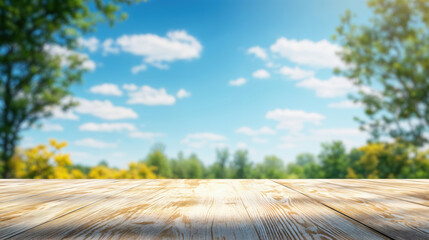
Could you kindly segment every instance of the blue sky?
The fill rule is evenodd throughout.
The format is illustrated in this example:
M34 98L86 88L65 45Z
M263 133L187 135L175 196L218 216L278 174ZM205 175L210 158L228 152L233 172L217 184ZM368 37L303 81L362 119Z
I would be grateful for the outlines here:
M84 77L83 84L73 87L74 96L80 103L79 107L67 113L55 112L54 117L44 121L44 128L25 131L21 146L26 147L46 142L51 138L68 141L69 145L65 151L72 153L73 162L93 165L104 159L114 166L124 167L128 162L143 158L154 143L160 142L166 145L166 153L173 158L181 150L188 154L195 152L207 165L215 160L214 150L218 147L228 147L232 151L242 148L249 150L251 160L257 162L262 160L265 155L274 154L289 162L302 152L318 153L321 142L337 139L344 141L349 148L365 143L366 135L359 132L353 117L362 115L362 108L347 101L347 95L356 91L347 80L333 75L333 67L342 65L334 52L342 49L330 39L339 23L339 16L347 9L353 10L362 22L370 16L363 0L265 1L246 0L190 1L150 0L145 3L125 8L130 18L112 28L106 25L100 25L96 32L81 38L81 53L88 57L85 66L91 70Z

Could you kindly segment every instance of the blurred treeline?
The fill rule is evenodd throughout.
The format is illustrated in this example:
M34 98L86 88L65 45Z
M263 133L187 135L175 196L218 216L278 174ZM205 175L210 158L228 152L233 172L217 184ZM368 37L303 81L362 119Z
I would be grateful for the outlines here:
M12 166L14 177L21 178L58 178L62 179L95 178L101 178L105 179L112 178L142 179L149 178L183 178L187 179L194 178L281 178L429 178L429 151L422 151L412 146L401 143L370 143L364 146L347 151L344 145L340 140L322 144L320 153L316 156L309 153L303 153L297 156L295 162L286 164L281 158L273 155L266 156L262 162L255 163L250 160L248 151L242 150L231 152L227 149L216 149L216 162L206 167L196 154L191 154L187 156L180 152L175 158L170 158L165 154L163 145L157 143L143 160L129 163L127 168L121 169L110 167L106 161L101 161L97 166L86 166L73 163L68 153L61 153L68 143L51 140L49 145L41 145L23 150L19 150L12 160Z

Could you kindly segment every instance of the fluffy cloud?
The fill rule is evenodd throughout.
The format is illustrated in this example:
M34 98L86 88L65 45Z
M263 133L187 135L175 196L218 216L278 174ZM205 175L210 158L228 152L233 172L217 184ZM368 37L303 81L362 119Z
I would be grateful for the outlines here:
M298 68L299 67L290 68L286 66L283 66L279 71L279 73L288 77L294 80L306 78L310 78L314 76L314 72L312 71L308 71Z
M327 106L330 108L347 109L360 108L364 106L360 103L356 103L352 101L348 100L345 100L343 101L331 103Z
M288 39L283 37L278 39L274 44L270 46L270 50L275 53L295 63L317 67L326 67L330 68L343 66L341 59L335 54L340 51L341 51L341 47L326 40L323 40L316 42L307 39L302 40Z
M81 125L78 130L84 131L103 132L114 132L131 131L135 131L136 127L132 124L128 123L93 123L89 122L91 123L86 123Z
M167 94L166 90L164 88L156 89L152 88L149 86L142 86L141 88L135 91L132 91L128 93L129 97L129 99L126 103L133 104L141 104L154 106L157 105L172 105L174 104L176 100L174 96Z
M182 88L182 89L179 90L176 95L179 99L186 98L191 96L191 93L186 91L186 90Z
M202 46L196 38L190 35L185 31L171 31L167 33L166 37L162 37L154 34L147 34L125 35L122 36L116 40L117 45L119 45L122 51L143 57L144 62L157 67L163 68L167 67L165 63L180 60L189 60L199 58L202 50Z
M261 59L265 60L267 59L267 55L266 51L262 48L258 46L256 46L249 48L247 51L248 54L251 54Z
M229 85L234 86L239 86L244 85L247 81L246 79L241 77L242 78L240 78L233 80L229 81Z
M98 140L90 138L83 138L85 139L78 140L74 142L76 144L74 145L86 147L103 149L104 148L111 148L116 147L116 144L112 143L105 142Z
M113 39L109 38L104 41L102 45L103 50L103 54L105 55L110 54L117 54L121 51L120 50L116 45L115 47L115 43Z
M135 119L139 116L130 108L122 107L113 105L110 101L106 100L102 101L98 100L89 100L81 98L76 98L79 104L75 109L76 112L83 114L89 114L100 118L109 120L128 119Z
M54 109L50 112L52 113L52 117L56 119L73 120L78 120L79 118L72 110L62 111L60 108L56 107L57 108L52 108Z
M143 64L138 65L134 66L131 68L131 72L134 74L136 74L142 71L145 71L147 68L146 64L143 63Z
M316 125L320 124L323 119L326 117L317 113L310 113L300 110L280 109L276 109L268 112L265 117L268 119L274 120L278 122L277 128L283 129L287 129L291 131L296 132L302 130L304 123L311 123Z
M260 69L258 70L254 72L253 73L252 75L254 78L265 79L270 77L269 71L268 73L267 71L263 69Z
M82 47L86 48L91 52L96 52L99 46L99 40L97 38L93 37L90 38L86 38L88 39L83 38L79 38L78 40L78 44Z
M129 137L133 138L142 139L151 140L157 138L162 137L165 135L161 133L148 132L134 131L129 133Z
M237 129L236 132L239 133L250 136L267 135L274 135L276 132L270 128L265 126L258 129L252 129L248 127L242 127Z
M41 131L47 132L52 131L63 131L63 129L62 125L58 124L43 123L41 129Z
M365 143L366 139L368 138L368 134L363 132L356 128L325 128L321 129L312 129L305 133L291 133L290 135L284 136L280 138L282 142L278 147L281 148L293 148L299 145L318 144L322 142L330 142L335 140L339 140L345 143L349 148L358 146Z
M124 90L130 91L134 91L138 89L138 87L134 84L123 84L122 87Z
M327 98L331 98L344 96L351 92L356 91L356 89L352 82L346 78L334 76L326 80L321 80L317 78L310 78L299 82L297 85L299 87L310 89L315 91L318 97Z
M90 89L90 92L93 93L105 95L109 95L120 96L122 95L122 92L116 84L105 83L100 85L94 86Z
M82 63L81 67L84 69L92 71L95 70L96 66L95 62L89 59L88 55L86 54L80 53L73 51L70 50L64 47L57 45L45 45L44 48L45 51L52 56L61 58L60 59L61 63L62 66L66 66L70 64L68 59L72 56L77 56L80 61L82 61Z
M198 133L188 134L183 140L182 138L181 144L185 144L191 147L196 148L200 148L204 146L209 142L225 141L223 140L227 139L224 136L217 134L206 132L200 132L202 133Z
M266 139L257 137L253 137L252 140L253 142L258 143L266 143L269 141Z

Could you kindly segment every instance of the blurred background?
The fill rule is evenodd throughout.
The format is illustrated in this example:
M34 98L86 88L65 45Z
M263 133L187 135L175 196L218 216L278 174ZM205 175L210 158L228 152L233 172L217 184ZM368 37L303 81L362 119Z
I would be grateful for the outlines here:
M0 139L1 171L3 178L429 178L428 130L429 118L429 0L323 0L291 1L221 0L197 1L147 0L40 0L16 1L0 0Z

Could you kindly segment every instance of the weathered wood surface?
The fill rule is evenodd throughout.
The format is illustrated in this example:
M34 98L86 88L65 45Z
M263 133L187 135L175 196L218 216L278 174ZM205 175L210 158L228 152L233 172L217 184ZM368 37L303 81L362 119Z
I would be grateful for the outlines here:
M429 180L226 180L166 180L0 180L0 239L164 239L429 239Z

